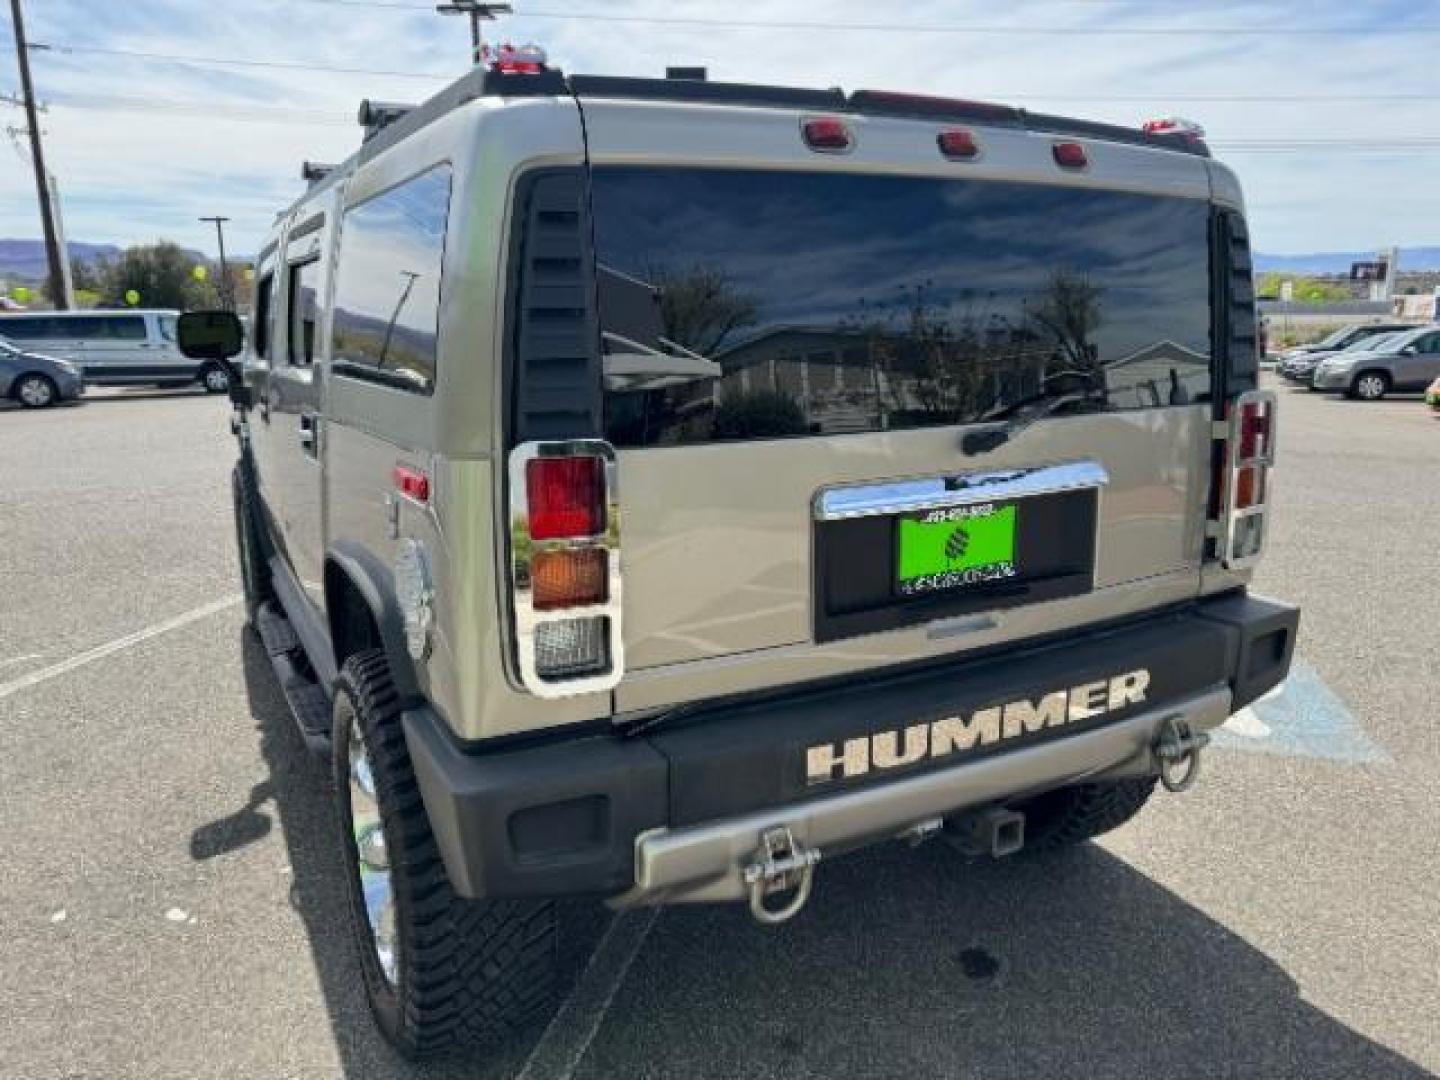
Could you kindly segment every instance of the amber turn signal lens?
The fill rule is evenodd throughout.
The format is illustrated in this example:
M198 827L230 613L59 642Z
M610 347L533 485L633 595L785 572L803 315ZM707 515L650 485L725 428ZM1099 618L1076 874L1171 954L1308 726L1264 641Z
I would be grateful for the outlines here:
M608 599L608 555L604 548L589 547L538 552L531 562L532 604L536 611L548 611L601 603Z

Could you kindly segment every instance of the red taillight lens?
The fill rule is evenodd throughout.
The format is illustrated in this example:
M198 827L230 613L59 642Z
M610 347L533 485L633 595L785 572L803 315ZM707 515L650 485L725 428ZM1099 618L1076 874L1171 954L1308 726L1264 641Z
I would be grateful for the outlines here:
M397 465L393 471L393 481L396 488L401 494L421 503L428 502L430 487L428 476L423 472L409 466Z
M536 554L531 562L532 602L536 611L549 611L602 603L608 599L608 554L603 548L581 548L544 551Z
M1080 142L1055 142L1052 149L1053 157L1057 164L1064 168L1079 169L1088 167L1088 154L1085 147Z
M943 156L952 160L970 160L979 156L979 144L970 130L957 128L942 130L937 137L937 143Z
M600 458L589 456L534 458L526 464L526 496L529 534L533 540L557 539L597 535L605 529L605 499L603 462Z
M1265 449L1268 449L1268 441L1270 422L1269 413L1259 403L1249 403L1242 406L1239 455L1242 460L1254 459L1260 455L1262 447L1262 439L1266 444Z
M804 121L802 128L804 140L809 148L816 151L837 152L849 150L853 145L853 137L849 127L844 121L834 118L817 118Z

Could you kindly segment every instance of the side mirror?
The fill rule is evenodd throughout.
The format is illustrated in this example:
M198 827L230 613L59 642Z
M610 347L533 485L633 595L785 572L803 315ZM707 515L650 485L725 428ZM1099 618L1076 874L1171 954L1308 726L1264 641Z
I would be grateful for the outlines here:
M1418 348L1414 345L1407 345L1401 350L1400 355L1405 356L1412 356L1418 354Z
M177 343L182 353L189 358L227 361L242 352L244 341L244 329L237 316L230 311L194 311L180 314L177 326Z
M186 312L179 316L176 333L177 345L183 354L192 359L217 361L224 364L229 374L229 397L233 403L243 409L248 409L251 403L250 390L244 383L241 373L232 361L244 348L244 328L238 317L231 311L211 310Z

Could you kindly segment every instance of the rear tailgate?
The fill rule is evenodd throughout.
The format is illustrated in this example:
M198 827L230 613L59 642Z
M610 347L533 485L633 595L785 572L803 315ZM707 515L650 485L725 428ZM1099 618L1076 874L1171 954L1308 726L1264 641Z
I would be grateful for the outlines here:
M1054 162L1051 137L1015 129L979 130L981 159L961 165L938 155L934 123L853 116L854 152L819 156L802 145L798 113L779 110L581 100L586 116L605 367L605 434L619 450L627 675L615 693L622 712L995 645L1123 616L1194 596L1198 590L1210 461L1209 181L1203 159L1136 146L1090 142L1088 169L1065 173ZM1049 388L1074 400L987 453L967 453L962 442L978 421Z

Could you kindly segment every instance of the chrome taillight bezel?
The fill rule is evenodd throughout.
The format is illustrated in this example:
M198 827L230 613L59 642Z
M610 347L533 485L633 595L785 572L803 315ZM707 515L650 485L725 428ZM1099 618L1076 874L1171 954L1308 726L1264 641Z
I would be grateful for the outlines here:
M618 472L614 447L602 439L527 441L510 450L508 465L508 522L507 551L516 669L524 689L541 698L562 698L610 690L620 683L624 673ZM530 536L526 479L528 463L538 458L590 456L602 461L605 493L605 527L598 533L561 539L535 540ZM535 608L531 583L531 563L538 552L571 548L602 548L607 554L608 596L604 602L540 611ZM536 629L543 624L602 616L608 620L608 670L566 678L545 678L537 667Z
M1267 512L1273 501L1273 473L1277 441L1278 399L1272 390L1250 390L1232 399L1229 415L1223 426L1224 445L1218 517L1211 522L1210 535L1216 542L1219 561L1228 569L1246 570L1254 567L1263 555L1268 534ZM1258 407L1266 416L1266 430L1260 451L1252 457L1242 457L1245 416L1249 406ZM1260 469L1260 496L1253 505L1243 508L1236 506L1239 473L1246 468ZM1243 529L1260 529L1259 538L1254 550L1237 555L1236 546ZM1258 525L1250 527L1247 523L1252 519L1258 519Z

